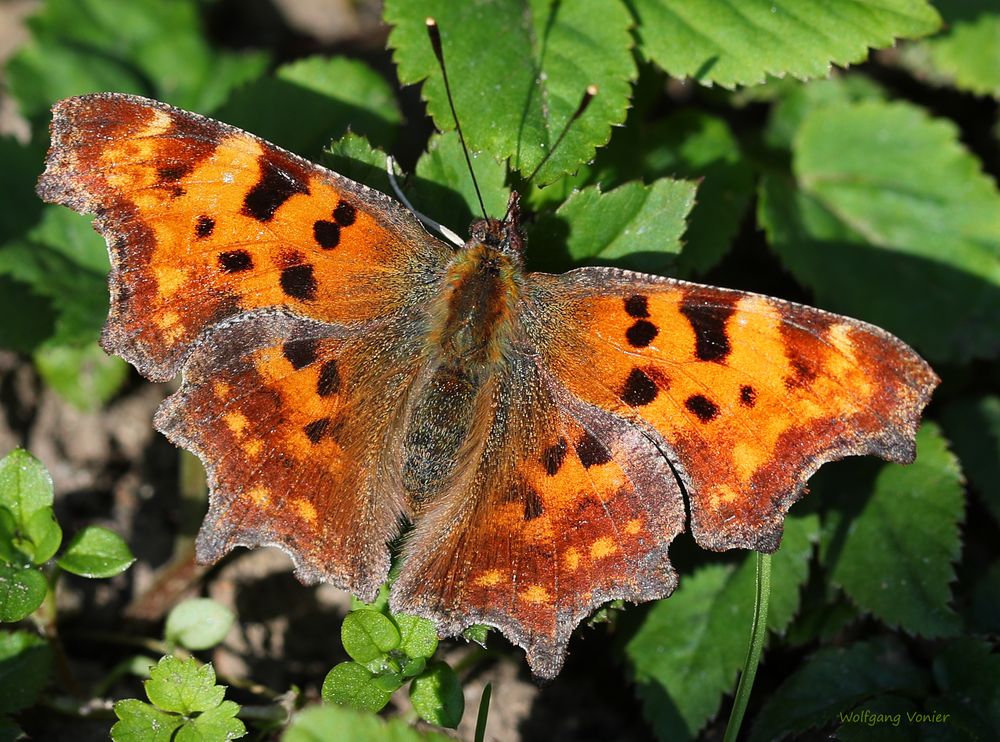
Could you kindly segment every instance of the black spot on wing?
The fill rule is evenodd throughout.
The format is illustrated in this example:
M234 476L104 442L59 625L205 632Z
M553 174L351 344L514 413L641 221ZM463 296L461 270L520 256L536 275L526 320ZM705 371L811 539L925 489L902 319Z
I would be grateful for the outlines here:
M220 253L218 256L219 268L225 273L235 273L249 270L253 268L253 262L249 253L244 250L237 250Z
M706 423L718 416L719 412L718 406L702 394L696 394L688 398L685 402L685 407L699 418L701 422Z
M340 228L338 224L334 222L323 220L317 220L313 225L313 232L315 241L324 249L333 249L339 244L340 236Z
M208 237L213 233L215 226L215 220L207 215L200 215L196 223L195 232L197 239L202 239Z
M548 476L554 476L560 469L564 461L568 448L566 439L561 436L557 443L546 448L543 454L542 461Z
M594 436L589 431L585 431L575 445L577 455L582 465L586 468L606 464L612 460L611 454L603 444Z
M296 370L303 368L315 362L317 355L317 341L314 339L304 339L300 340L292 340L288 341L283 345L282 350L283 354Z
M157 171L158 179L162 183L179 181L191 172L193 168L192 164L184 163L178 163L159 167Z
M305 182L298 177L279 167L267 157L259 157L261 175L258 181L245 197L242 213L261 222L271 221L280 206L295 194L309 194L309 189Z
M635 318L649 318L648 303L648 297L644 295L634 295L624 299L624 305L626 313Z
M755 389L749 385L742 385L740 391L740 401L743 406L749 407L753 407L755 406L757 394Z
M341 200L333 212L333 216L338 225L345 227L350 226L356 221L356 210L354 206L345 201Z
M687 295L681 305L680 311L688 320L694 330L696 342L695 355L699 360L721 362L728 356L731 350L726 325L734 310L734 303L715 297L710 298L711 304L699 298L695 292Z
M638 368L633 368L623 385L619 398L631 407L644 406L654 401L659 391L656 384L645 372Z
M536 490L530 487L526 487L524 493L524 520L529 521L541 516L544 512L544 508L539 495Z
M325 417L313 421L306 425L303 429L306 435L313 444L318 444L330 428L331 422L331 418Z
M289 297L305 301L315 299L317 284L313 272L313 266L306 264L288 266L281 271L280 284L283 291Z
M317 383L317 393L323 397L329 396L337 393L340 388L341 380L338 366L336 360L331 359L327 361L321 366L319 376Z
M630 345L637 348L648 347L658 334L659 330L653 323L647 320L639 319L626 331L626 338Z

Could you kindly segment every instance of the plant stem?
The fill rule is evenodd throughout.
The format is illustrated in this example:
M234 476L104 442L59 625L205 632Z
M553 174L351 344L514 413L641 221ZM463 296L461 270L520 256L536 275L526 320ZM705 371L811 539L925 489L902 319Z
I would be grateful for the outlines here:
M736 742L751 692L754 680L766 639L767 629L767 617L771 587L771 555L757 552L756 557L757 568L755 602L750 641L747 655L737 688L729 720L724 735L724 742Z

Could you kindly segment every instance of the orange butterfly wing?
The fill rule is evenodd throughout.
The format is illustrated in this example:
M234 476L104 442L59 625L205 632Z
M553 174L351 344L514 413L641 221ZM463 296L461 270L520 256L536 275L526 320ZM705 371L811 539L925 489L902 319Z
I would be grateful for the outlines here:
M387 196L335 174L238 129L153 100L123 94L101 93L62 100L53 107L52 146L37 192L47 201L63 204L79 212L98 214L94 227L107 239L111 258L112 307L103 338L103 347L133 363L146 377L163 381L175 375L188 351L205 329L243 312L266 308L284 308L297 314L332 323L356 323L411 308L426 300L427 277L439 275L452 250L426 234L409 212Z
M586 268L558 276L533 275L541 307L542 341L539 347L545 365L577 396L655 433L681 479L690 501L693 534L702 547L717 550L740 548L774 551L779 543L784 515L801 493L808 477L824 462L853 455L874 455L904 464L913 460L919 417L939 379L911 348L885 331L860 321L774 298L612 269Z
M54 106L51 151L38 190L43 199L96 215L95 226L107 239L111 258L111 311L102 339L105 348L133 363L145 376L163 381L185 368L184 385L159 411L156 425L174 441L198 453L209 472L211 509L199 536L198 553L202 561L214 561L236 545L276 544L290 553L303 580L323 579L372 599L390 567L386 542L396 535L404 505L399 488L380 475L397 464L382 462L395 412L421 356L413 341L427 335L425 306L453 250L427 235L408 212L391 199L234 128L155 101L121 94L97 94L64 100Z

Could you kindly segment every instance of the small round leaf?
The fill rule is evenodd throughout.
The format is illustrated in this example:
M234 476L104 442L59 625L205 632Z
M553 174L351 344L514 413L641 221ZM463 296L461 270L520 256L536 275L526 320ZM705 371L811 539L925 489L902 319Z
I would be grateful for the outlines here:
M436 650L438 643L437 631L433 623L426 619L419 617L405 614L393 615L401 636L399 648L410 658L430 658Z
M54 510L50 507L45 507L35 512L28 520L24 527L25 532L32 545L32 561L36 564L42 564L52 558L58 549L62 541L62 530L55 518Z
M356 662L364 664L379 658L384 654L400 646L400 634L394 623L383 614L376 611L363 609L353 611L345 617L341 630L342 643L347 652Z
M376 677L363 666L354 662L345 662L337 665L329 672L324 681L321 692L324 701L364 711L377 713L387 704L392 694L375 682Z
M165 635L167 640L180 645L190 650L201 650L210 648L218 644L225 638L235 619L234 614L226 607L213 600L203 598L183 601L172 609L166 620Z
M464 697L458 676L450 666L442 662L432 662L426 672L413 680L410 689L410 699L417 714L427 722L447 728L457 728L464 711Z
M36 610L44 600L48 586L46 578L38 569L31 567L23 567L0 564L0 622L16 622L26 617Z
M101 527L91 526L76 534L57 563L62 569L81 576L95 578L107 578L119 574L129 567L135 560L129 548L122 538L110 530Z

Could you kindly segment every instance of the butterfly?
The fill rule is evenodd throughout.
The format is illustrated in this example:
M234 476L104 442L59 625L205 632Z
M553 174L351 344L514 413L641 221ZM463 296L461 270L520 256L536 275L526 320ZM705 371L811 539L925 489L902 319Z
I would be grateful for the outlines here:
M94 224L109 245L111 308L101 343L155 381L183 374L182 386L158 411L154 424L174 442L198 454L209 472L210 506L196 544L200 561L213 562L237 546L277 545L291 556L302 582L326 581L371 601L390 572L390 544L408 528L390 600L392 610L427 617L447 637L479 622L496 628L524 650L534 675L548 679L559 673L573 628L608 600L647 601L669 595L678 583L667 549L687 524L704 549L777 549L785 514L822 462L867 453L900 463L913 460L918 419L939 379L925 362L902 341L867 323L774 298L605 267L585 267L559 275L526 272L517 195L504 218L477 221L466 244L457 249L433 237L395 200L228 125L145 98L103 92L61 101L53 108L52 145L37 191L44 200L96 215Z

